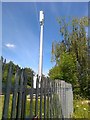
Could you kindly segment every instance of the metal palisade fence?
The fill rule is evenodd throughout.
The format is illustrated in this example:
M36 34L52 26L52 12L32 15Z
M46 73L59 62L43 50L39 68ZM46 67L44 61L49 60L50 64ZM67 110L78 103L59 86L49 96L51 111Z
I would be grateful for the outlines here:
M41 118L40 119L52 118L51 119L55 118L59 118L62 120L65 118L70 118L73 112L73 95L72 88L71 84L69 84L63 81L59 80L51 80L48 78L42 77L40 85L40 88L39 85L39 80L37 75L36 86L36 88L33 87L33 78L34 76L32 72L31 77L31 86L28 87L28 83L27 74L26 74L24 69L20 69L17 65L17 69L14 78L14 83L12 86L13 67L12 62L9 63L8 74L6 80L6 84L2 84L2 93L1 93L4 97L3 109L2 114L2 119L9 118L13 119L11 118L19 119L17 118L24 119L33 119L36 117L37 119ZM2 74L4 74L5 69L6 61L1 60L0 62L2 62ZM29 96L29 110L28 108L29 115L26 114L27 108L27 96ZM11 107L10 104L11 100L12 102ZM11 97L12 99L9 98ZM11 109L10 111L8 110Z

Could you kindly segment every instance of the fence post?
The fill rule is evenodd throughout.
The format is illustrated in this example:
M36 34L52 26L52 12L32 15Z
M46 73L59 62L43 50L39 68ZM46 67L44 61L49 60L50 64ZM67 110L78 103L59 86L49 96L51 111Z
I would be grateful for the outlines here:
M59 118L62 118L62 113L61 100L61 83L59 79L58 81L58 89L59 101L59 110L60 108L59 113Z
M49 78L47 78L47 79L47 118L50 118L50 86L49 83L50 85Z
M24 85L23 89L22 100L22 107L21 114L21 118L25 118L25 114L26 102L26 98L27 92L26 94L27 90L26 92L27 84L27 77L25 71L25 70L24 68L23 74L24 80L23 85Z
M44 120L46 120L46 79L44 79Z
M21 118L21 114L22 104L22 98L23 86L23 68L21 71L20 79L19 83L20 82L18 95L17 108L17 112L16 119Z
M2 73L4 73L6 61L6 58L3 63L3 57L1 57L2 67Z
M30 99L30 119L33 118L33 73L32 71L31 80L31 86Z
M42 119L42 99L44 95L44 120L45 120L47 116L47 118L58 118L65 119L66 117L69 118L72 113L73 109L73 97L72 88L71 84L69 84L64 81L54 80L56 81L50 81L49 78L47 78L41 79L41 84L39 89L39 79L37 75L36 88L35 90L33 87L33 73L32 71L31 84L31 88L29 89L27 87L27 77L25 71L22 69L21 71L18 67L16 74L15 75L14 88L12 101L11 118L17 118L15 119L22 118L20 119L25 118L26 99L26 97L28 90L30 91L30 117L32 120L33 116L33 93L37 94L36 95L35 104L35 116L40 116L40 119ZM10 98L12 73L12 62L10 62L8 70L7 81L6 85L6 89L4 103L2 119L8 118L9 99ZM40 112L38 115L38 97L40 94ZM4 62L3 71L4 71L5 64ZM17 96L17 92L18 94L18 99ZM17 102L17 107L16 104L16 100ZM69 107L70 105L70 109ZM3 63L3 60L2 61Z
M19 79L19 71L20 73L19 69L18 69L15 75L15 79L14 83L15 81L14 85L14 89L12 101L12 105L11 114L11 118L15 118L16 116L16 101L18 89Z
M11 84L12 70L12 62L10 62L8 70L8 74L7 78L6 89L4 102L3 113L2 119L7 119L8 118L8 114L9 102L10 94Z
M35 116L39 115L38 114L38 96L39 90L38 92L39 83L39 79L37 74L36 88L36 95L35 108Z
M52 85L52 81L50 79L50 118L52 118L52 104L53 106L52 101L52 89L53 89Z
M43 89L43 79L41 78L40 91L40 120L42 117L42 101Z
M0 63L0 96L2 93L2 72L3 60L2 61L3 58L1 56ZM1 98L0 97L0 99L1 99Z
M52 104L54 101L54 81L52 81ZM54 118L54 106L52 106L52 118Z

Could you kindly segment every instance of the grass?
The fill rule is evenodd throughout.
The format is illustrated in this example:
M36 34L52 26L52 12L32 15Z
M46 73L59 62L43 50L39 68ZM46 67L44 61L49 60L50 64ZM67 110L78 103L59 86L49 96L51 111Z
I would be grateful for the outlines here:
M72 117L75 118L86 118L90 119L90 105L88 104L88 100L82 99L78 100L74 100L74 112ZM89 102L90 102L90 101L89 100Z
M4 100L4 96L3 95L1 96L0 94L0 120L2 117L3 108ZM26 117L29 117L30 113L30 99L27 99L26 102L26 109L25 114L26 112ZM11 115L11 111L12 101L12 95L10 95L9 106L8 116L10 119ZM35 99L33 97L33 109L32 107L33 111L33 115L35 115ZM44 115L44 108L43 110L44 106L44 99L42 99L42 118ZM38 115L39 117L40 109L40 97L38 100Z
M2 107L3 109L2 101L4 100L1 100L5 97L0 96L0 118L1 120L2 112Z
M26 104L26 116L29 116L30 114L30 101L31 100L27 99ZM42 99L42 118L44 115L44 99ZM38 98L38 117L40 113L40 98ZM34 98L33 101L33 109L32 107L33 111L33 115L35 115L35 102L36 102Z
M88 103L88 100L82 99L80 99L76 100L78 99L74 100L74 111L72 117L73 118L86 118L90 119L90 107ZM26 104L26 109L25 113L26 111L26 116L29 117L30 113L30 101L31 100L27 99ZM2 113L4 100L4 96L0 96L0 120L2 117ZM10 95L9 110L8 114L9 113L8 115L10 119L11 112L12 100L12 95ZM42 118L44 115L44 99L42 99ZM40 97L38 100L38 115L39 117L40 109ZM33 113L35 116L35 99L33 99Z

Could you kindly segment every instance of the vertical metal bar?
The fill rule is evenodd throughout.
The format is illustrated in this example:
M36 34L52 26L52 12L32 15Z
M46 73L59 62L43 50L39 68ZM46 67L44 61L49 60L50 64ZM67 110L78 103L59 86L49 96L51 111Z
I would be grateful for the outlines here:
M57 115L59 119L60 108L60 104L59 101L60 103L59 96L59 91L58 93L59 85L59 81L57 81L57 89L58 101L57 106L58 104L58 108Z
M42 101L43 89L43 81L41 77L41 81L40 90L40 120L42 117Z
M21 118L25 118L25 114L26 104L26 94L27 82L27 77L24 69L24 75L23 73L24 81L23 85L24 83L24 89L23 87L24 92L23 90L22 101L22 105Z
M60 81L60 92L61 104L61 118L64 119L64 113L63 110L64 112L63 106L64 102L63 97L63 83L64 82Z
M57 118L57 108L58 110L57 105L57 81L55 81L55 102L56 100L55 104L56 108L55 106L55 118Z
M56 93L55 88L55 80L54 83L54 89L53 100L53 114L55 119L55 106L56 108L55 103L55 91Z
M3 112L2 119L6 119L5 118L7 119L8 117L8 113L9 103L10 93L11 85L12 71L12 62L10 62L9 66L7 79L6 88L5 96L4 103Z
M62 118L62 114L61 101L61 89L60 84L60 80L58 80L58 89L59 101L59 109L58 113L59 111L58 115L59 113L59 118Z
M65 110L65 118L67 118L66 113L67 109L66 111L66 83L65 81L64 88L64 93L65 105L64 104Z
M50 118L52 118L52 104L53 106L52 101L52 81L50 81Z
M49 89L50 91L49 86L49 82L50 84L48 77L47 80L47 118L50 118L50 101L49 99L50 97L49 98L50 94Z
M16 116L16 102L18 90L19 78L19 69L18 69L15 75L15 78L14 89L12 101L12 105L11 114L11 118L15 118Z
M21 118L21 114L22 104L22 98L23 86L23 68L21 71L20 80L19 91L18 95L17 108L17 112L16 119Z
M3 58L1 56L0 63L0 96L2 93L2 70L3 62ZM2 106L1 105L1 107L2 107Z
M56 119L56 113L57 105L56 94L57 96L56 91L56 82L54 82L54 88L55 92L54 97L54 116Z
M56 82L56 110L55 108L56 114L56 118L58 118L58 111L59 107L58 109L59 106L59 102L58 104L59 99L57 98L59 98L58 93L58 79Z
M35 108L35 116L39 115L38 114L38 90L39 80L37 75L36 87L36 95Z
M52 105L53 103L52 108L52 118L54 118L54 81L52 81Z
M32 73L31 77L32 75L31 80L31 86L30 99L30 119L34 118L33 117L33 71Z
M44 79L44 120L46 120L46 79Z

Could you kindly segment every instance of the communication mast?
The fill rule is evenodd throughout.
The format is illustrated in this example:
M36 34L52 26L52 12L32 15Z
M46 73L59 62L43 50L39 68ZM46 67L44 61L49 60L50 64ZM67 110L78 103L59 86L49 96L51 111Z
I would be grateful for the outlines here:
M40 19L39 17L40 23L40 49L39 53L40 51L39 56L39 66L38 71L39 83L41 82L42 73L42 69L43 57L43 34L44 20L44 12L42 11L40 11L40 17L39 15Z

